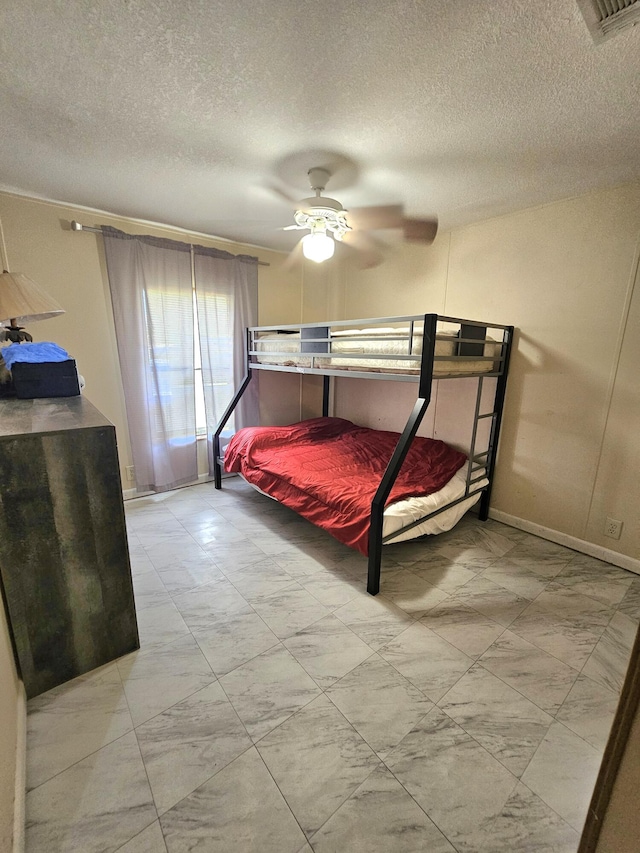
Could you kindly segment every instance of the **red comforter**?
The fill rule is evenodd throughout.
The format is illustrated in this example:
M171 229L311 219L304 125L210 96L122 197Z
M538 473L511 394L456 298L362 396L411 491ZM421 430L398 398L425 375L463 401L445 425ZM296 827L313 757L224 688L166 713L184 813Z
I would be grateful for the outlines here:
M365 428L339 418L317 418L288 426L242 428L234 435L225 452L225 469L229 472L239 472L252 484L328 532L340 541L366 555L368 550L368 533L372 500L399 438L399 434ZM465 455L440 441L418 437L414 440L391 492L387 504L413 496L424 496L440 490L466 461Z

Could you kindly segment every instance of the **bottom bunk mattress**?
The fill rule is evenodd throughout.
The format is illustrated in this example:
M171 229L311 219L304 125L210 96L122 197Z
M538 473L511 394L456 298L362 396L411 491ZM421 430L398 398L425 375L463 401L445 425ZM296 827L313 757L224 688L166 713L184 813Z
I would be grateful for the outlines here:
M284 427L250 427L239 430L226 448L224 468L227 472L240 474L255 487L297 512L347 545L367 555L371 503L399 438L397 433L369 429L340 418L317 418ZM387 501L384 535L391 534L406 524L465 495L466 473L461 471L466 461L465 455L441 441L417 437L413 441ZM394 541L449 529L476 500L476 495L411 530L394 537Z

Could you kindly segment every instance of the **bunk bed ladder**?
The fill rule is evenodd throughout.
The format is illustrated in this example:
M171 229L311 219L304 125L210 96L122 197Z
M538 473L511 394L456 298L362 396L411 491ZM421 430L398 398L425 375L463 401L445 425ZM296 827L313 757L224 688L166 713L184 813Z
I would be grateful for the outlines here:
M466 489L467 493L472 485L484 478L486 473L488 450L480 453L476 453L476 447L478 431L478 424L480 420L488 418L494 419L495 415L495 394L494 397L494 408L491 412L485 413L480 413L484 383L482 375L478 379L472 434L470 443L469 456L467 468ZM480 476L474 478L474 474L480 474Z
M382 553L384 506L419 427L430 403L438 314L425 314L424 319L423 346L418 397L378 488L372 502L369 535L368 578L367 591L372 595L377 595L380 588L380 577Z
M498 377L494 401L494 408L486 460L486 475L489 482L481 496L478 516L480 520L484 521L488 519L490 499L497 453L498 443L503 412L509 364L513 342L514 326L508 326L504 331L503 336L501 369Z

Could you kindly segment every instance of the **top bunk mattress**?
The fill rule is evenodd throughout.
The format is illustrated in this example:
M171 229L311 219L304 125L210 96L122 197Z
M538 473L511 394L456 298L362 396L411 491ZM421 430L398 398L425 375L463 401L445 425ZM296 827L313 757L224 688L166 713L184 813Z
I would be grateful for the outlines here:
M327 327L322 338L303 338L304 332L274 331L257 332L253 339L253 356L259 364L296 368L314 368L318 370L336 370L414 375L419 376L423 343L422 329L405 326L341 329ZM444 329L438 331L435 344L433 372L435 376L485 373L494 372L501 353L502 343L489 337L484 338L475 345L477 350L482 344L482 356L462 356L458 354L460 342L459 330ZM317 351L308 354L304 351L312 348Z

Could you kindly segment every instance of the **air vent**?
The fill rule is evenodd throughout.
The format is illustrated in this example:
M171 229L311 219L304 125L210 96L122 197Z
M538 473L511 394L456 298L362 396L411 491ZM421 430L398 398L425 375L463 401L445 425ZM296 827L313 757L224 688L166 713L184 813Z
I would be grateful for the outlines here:
M576 0L593 38L594 42L599 43L617 34L621 31L640 23L640 0Z

